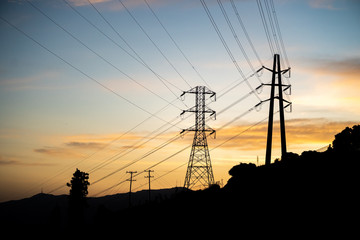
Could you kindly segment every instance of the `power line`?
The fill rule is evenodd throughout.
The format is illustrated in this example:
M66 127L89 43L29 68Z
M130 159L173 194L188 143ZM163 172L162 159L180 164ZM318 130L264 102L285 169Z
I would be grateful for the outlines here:
M262 23L268 43L271 54L272 55L274 55L274 50L273 45L269 31L267 23L264 12L262 6L261 0L256 0L259 11L261 17Z
M243 55L249 66L253 73L255 70L248 56L239 39L231 22L221 1L222 0L217 0L218 4L225 19L232 33L235 40ZM256 75L259 82L262 83L259 77Z
M149 116L149 117L145 119L130 129L114 139L109 142L99 149L90 154L89 155L62 169L56 174L45 180L44 181L33 188L29 190L29 192L35 188L37 188L45 183L47 183L56 177L64 173L68 170L77 165L90 158L96 154L103 150L121 138L149 120L154 116ZM111 163L112 162L118 159L119 157L113 160L113 158L127 150L127 148L114 156L110 157L109 159L104 162L102 162L89 170L86 172L92 173L101 168L109 164L108 161L112 160ZM163 127L169 124L165 123L165 124L142 139L140 142L144 139L156 132ZM135 147L136 146L131 146L132 150L131 150L125 154L121 155L121 157L129 153L137 148L140 148L143 144L140 145ZM158 114L169 106L169 103L168 105L164 107L154 114ZM151 140L158 136L162 133L164 133L164 131L152 138L151 139ZM171 123L179 117L176 117L176 118L170 121L170 123ZM173 126L168 127L165 131L173 127ZM173 125L176 125L180 122L178 122ZM53 185L52 183L51 185L47 187L49 187ZM144 144L148 142L149 140L144 143ZM50 191L53 192L54 190ZM56 190L58 189L57 187Z
M152 150L147 153L138 159L137 159L130 163L118 169L96 181L94 182L96 183L105 179L120 171L149 156L156 151ZM220 111L218 112L218 116L219 115L226 111L240 102L244 100L256 91L257 90L252 90L252 91L248 93L231 104ZM242 117L253 110L255 108L262 104L262 100L261 102L252 108L240 115L221 127L220 130L225 127ZM155 148L156 150L157 151L166 146L177 139L176 136L175 137L160 145ZM117 157L118 158L112 160L111 162L115 161L115 160L128 154L129 152L126 153ZM166 158L166 159L152 166L153 168L164 161L168 160L169 158ZM176 155L184 150L187 148L184 148L174 155ZM134 150L136 145L132 145L134 146L131 146L133 150L130 151ZM248 78L252 77L255 73L251 74ZM236 86L245 81L243 79L243 81L237 84ZM138 146L138 147L142 146L147 142L142 144ZM222 94L220 97L227 93L228 91L227 92ZM153 139L151 139L147 141L148 142ZM261 70L260 68L258 71ZM105 164L108 165L109 163ZM208 119L210 118L209 116ZM102 165L101 168L103 167Z
M167 84L168 84L174 87L180 91L182 91L181 89L160 75L152 68L148 65L145 61L137 52L128 42L114 27L94 5L88 0L89 3L92 7L97 13L104 21L115 33L125 44L132 52L135 56L130 53L125 49L106 34L101 30L97 27L89 20L73 7L72 8L71 4L67 3L72 9L84 19L91 25L97 29L100 32L117 46L121 49L136 61L145 67L152 72L165 87L175 96L178 96L171 89ZM68 0L64 0L62 1L66 1ZM187 105L183 103L185 106Z
M252 49L257 59L261 65L264 65L261 60L252 42L244 24L242 20L235 4L233 0L230 0L231 4L236 16L237 16L238 21L244 33L246 38Z
M158 46L152 39L142 26L137 20L134 16L125 5L122 1L123 0L118 0L120 3L124 8L130 16L142 31L154 46L158 51L164 58L173 69L186 84L191 88L191 86L186 80L180 73L167 57L165 55L161 49ZM89 1L91 0L87 0Z
M127 149L124 150L111 157L105 161L92 168L89 172L92 173L104 167L121 158L129 154L136 149L138 149L142 147L147 143L151 141L160 135L169 130L172 126L166 129L142 143L141 143L146 137L150 136L155 132L165 126L166 125L161 126L161 127L149 134L147 136L140 140L135 144L129 147L128 149L132 149L127 151Z
M196 73L200 79L204 82L207 87L211 88L207 82L195 67L179 46L177 42L174 39L161 21L158 17L157 15L151 7L147 0L143 0L161 26L169 37L173 43L185 59Z
M200 0L205 11L216 32L222 43L232 61L238 71L243 79L246 79L246 77L239 66L232 53L226 42L221 33L219 29L206 4L204 0ZM251 90L253 90L253 88L247 80L246 83ZM259 101L261 101L260 97L256 94L255 95Z
M268 119L268 116L260 121L255 123L244 130L235 135L231 137L219 144L214 147L213 147L208 151L212 151L222 146L228 142L243 134L251 129L256 126L260 124ZM185 162L180 165L170 170L156 178L154 178L151 182L157 181L159 179L171 173L188 164L188 162ZM145 185L147 184L143 184L134 189L135 190L136 190ZM251 111L247 111L246 114L250 112ZM275 112L274 114L276 114Z
M145 169L146 170L152 169L157 166L172 158L188 149L188 148L192 146L192 144L188 145L176 152L171 155L152 165ZM239 119L243 117L249 113L253 110L254 110L257 105L260 105L258 104L243 113L239 115L229 122L220 127L218 131L220 131L230 124ZM94 196L97 196L125 182L127 180L120 182L113 185L95 194ZM144 173L145 172L140 172L135 175L136 176L137 176ZM216 148L221 146L220 143L219 145L214 148ZM121 170L129 166L126 166L121 169L118 170ZM229 139L222 144L225 144L225 142L230 141ZM99 180L98 180L95 182L99 182ZM210 135L211 133L207 134ZM236 135L239 136L240 134ZM115 172L111 173L114 174ZM94 183L91 184L94 185Z
M281 32L277 16L275 8L273 1L274 0L270 0L270 4L272 9L274 19L276 28L277 30L280 41L281 47L282 48L286 63L287 63L287 67L290 67L290 65L287 54L285 48Z
M98 53L88 46L82 41L63 27L43 11L35 5L28 0L24 0L30 5L58 27L70 36L80 44L90 51L106 63L135 83L145 89L149 92L166 102L170 104L170 102L144 85L142 84L126 73L113 64L108 60ZM180 108L173 104L172 105L177 108L180 109Z
M188 162L185 162L178 166L173 169L172 169L161 175L157 177L150 181L152 182L156 181L169 174L188 164ZM134 190L136 190L140 188L145 185L147 185L145 184L147 183L143 184L135 188Z
M270 23L270 30L271 28L273 38L275 43L276 49L277 51L275 52L280 54L279 40L278 42L277 36L274 25L271 13L269 7L268 1L266 0L264 0L265 7L268 18L268 22Z
M125 39L120 36L122 35L119 36L121 39L130 49L137 57L136 57L129 52L103 31L93 23L86 17L68 2L68 0L63 0L72 10L82 18L89 24L119 48L136 61L143 66L152 72L167 89L175 96L178 96L171 89L167 84L168 84L174 87L180 91L182 91L182 90L172 83L167 80L152 69L139 55L128 43ZM119 34L116 30L112 28L117 33ZM101 15L103 19L105 18ZM102 13L97 12L100 14Z
M54 52L38 41L22 30L1 16L0 15L0 19L12 27L32 41L45 50L63 62L70 67L83 75L90 80L94 82L103 88L107 90L123 100L129 104L154 117L163 122L173 125L167 121L161 118L155 114L150 112L144 108L124 97L110 88L100 82L69 62L59 55ZM174 125L176 127L180 129L180 128Z
M142 156L123 166L100 178L92 183L92 185L96 184L101 181L102 181L107 178L128 167L140 161L158 151L171 143L186 134L188 132L186 132L181 135L176 135L172 138L163 143L146 153ZM226 111L230 108L242 101L252 94L252 93L256 91L257 90L253 90L247 94L227 107L220 111L218 115ZM246 115L246 114L254 109L254 107L245 112L245 114L242 114L235 118L230 122L220 128L221 129L227 126L242 117ZM190 145L185 148L179 151L174 155L176 155L183 151L191 145ZM151 167L157 166L159 164L156 164ZM255 106L257 106L263 102L261 101L260 103ZM124 156L124 155L121 156L117 158L117 159ZM164 161L160 161L161 164ZM168 157L165 161L169 159ZM172 155L170 158L173 157Z

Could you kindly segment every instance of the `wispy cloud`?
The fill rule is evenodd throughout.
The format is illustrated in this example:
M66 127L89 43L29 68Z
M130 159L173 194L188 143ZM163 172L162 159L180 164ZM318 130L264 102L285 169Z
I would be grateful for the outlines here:
M342 111L346 111L354 113L359 112L360 108L360 91L359 93L360 85L360 57L350 57L352 58L334 59L325 59L317 58L303 59L301 67L303 72L309 73L308 78L310 80L312 88L308 88L297 101L312 107L321 104L324 109L335 108L342 108ZM327 91L323 91L326 87Z
M65 146L78 148L93 149L99 149L103 147L104 147L105 144L104 143L92 142L69 142L64 144L67 145Z
M335 0L308 0L308 3L310 7L320 9L337 10L340 8L335 7Z
M72 5L77 6L83 6L88 5L90 4L88 0L68 0ZM90 0L91 3L95 4L107 2L112 1L110 0Z
M121 4L118 0L90 0L90 2L94 5L102 5L101 7L104 9L111 11L116 11L123 10L123 6ZM130 9L135 8L142 6L144 7L146 6L144 0L122 0L122 1L126 7ZM152 6L161 6L174 3L176 2L185 1L183 0L147 0L148 3ZM77 6L78 7L90 5L89 1L87 0L68 0L73 6Z
M313 66L314 69L323 74L341 76L360 76L360 58L354 58L356 57L352 58L340 59L333 60L335 59L311 59L309 60Z
M3 90L12 91L17 91L40 90L56 90L60 89L62 90L71 88L78 85L76 84L70 84L72 85L64 84L59 84L60 80L62 80L60 72L55 71L43 70L45 71L40 71L34 74L30 74L23 76L17 77L6 77L0 78L0 86Z
M56 165L53 163L36 162L29 160L23 160L16 157L4 156L0 156L0 166L9 166L13 165L24 166L51 166Z
M130 133L123 136L123 132L118 134L91 134L75 135L63 137L59 139L53 139L51 140L59 143L52 146L45 146L33 149L33 152L51 157L59 158L63 159L74 158L80 158L85 156L89 153L93 152L107 148L107 150L115 151L119 151L119 149L136 149L141 148L133 145L139 140L144 138L138 134Z
M314 145L324 146L332 143L335 134L339 132L347 126L352 126L360 123L352 122L337 122L331 121L321 118L317 118L315 119L295 119L286 121L286 130L287 142L290 147L289 150L301 147L308 145ZM266 145L267 131L267 123L263 123L253 128L249 131L237 137L231 141L223 145L222 148L232 148L238 150L248 151L264 149ZM221 143L235 134L244 131L251 126L246 124L231 127L223 130L217 134L217 141ZM280 139L279 134L274 134L273 143L274 148L280 148ZM278 127L279 123L277 120L274 124L274 133L279 131ZM305 150L314 150L312 149L302 149Z
M67 148L58 147L54 147L44 146L46 147L34 149L34 152L47 155L52 157L67 158L78 158L83 157L80 153L71 149Z

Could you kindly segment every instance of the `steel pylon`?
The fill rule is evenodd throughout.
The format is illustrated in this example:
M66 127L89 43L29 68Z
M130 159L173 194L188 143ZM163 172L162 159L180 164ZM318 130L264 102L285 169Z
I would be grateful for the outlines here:
M195 106L187 110L185 110L180 114L182 115L187 112L193 112L195 115L195 124L192 128L184 129L181 134L186 131L194 131L194 137L190 155L186 174L184 183L184 187L189 189L198 188L204 188L208 187L212 184L214 184L214 178L208 146L207 141L207 132L210 135L215 133L215 130L205 125L205 120L206 114L210 114L210 116L215 118L216 112L206 106L205 101L206 95L210 95L210 98L216 100L216 93L210 90L204 86L197 86L187 91L183 92L182 97L187 93L196 94Z

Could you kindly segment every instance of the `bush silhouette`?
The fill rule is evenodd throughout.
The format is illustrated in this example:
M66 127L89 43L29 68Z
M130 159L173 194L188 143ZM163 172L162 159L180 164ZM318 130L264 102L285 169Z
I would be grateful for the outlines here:
M351 128L347 127L341 132L335 135L335 139L333 142L333 149L338 152L351 152L360 151L360 125L355 125Z
M86 197L88 193L88 185L91 185L88 181L89 177L89 174L76 169L75 173L74 173L70 183L67 183L67 186L70 187L69 203L69 223L70 225L74 225L83 222L84 216L84 212L83 214L84 209L87 205L86 201Z

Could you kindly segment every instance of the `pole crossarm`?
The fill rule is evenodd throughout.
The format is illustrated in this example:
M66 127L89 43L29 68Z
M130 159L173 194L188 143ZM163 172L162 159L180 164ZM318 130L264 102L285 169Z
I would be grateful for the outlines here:
M267 70L276 74L278 74L280 71L281 74L285 74L286 72L290 72L291 71L291 67L290 67L286 69L278 71L280 70L274 70L264 66L261 67Z

